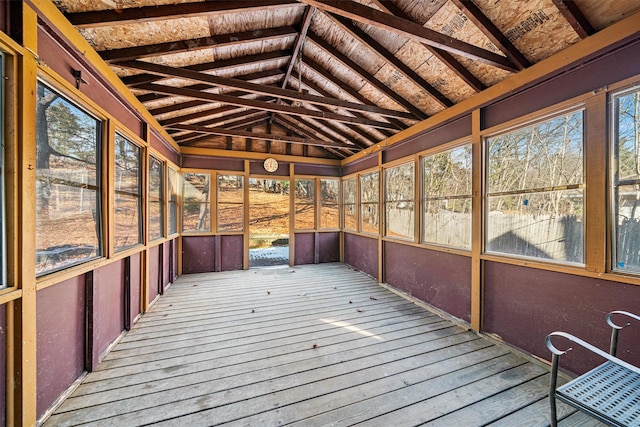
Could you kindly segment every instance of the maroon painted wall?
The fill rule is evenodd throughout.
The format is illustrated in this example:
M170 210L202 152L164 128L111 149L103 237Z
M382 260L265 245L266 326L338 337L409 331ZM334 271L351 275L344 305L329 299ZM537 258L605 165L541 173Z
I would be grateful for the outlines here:
M378 239L349 233L344 233L344 259L345 263L377 279L378 273Z
M149 248L149 258L150 262L149 275L149 284L148 303L151 303L159 294L159 288L160 272L159 267L160 250L160 246L156 246Z
M80 85L80 91L110 113L124 125L138 136L142 137L142 129L141 120L128 109L124 108L122 103L113 95L116 91L110 87L108 89L103 86L102 82L96 79L91 72L89 67L79 63L76 59L69 55L54 38L54 34L52 30L40 27L38 34L38 54L40 59L63 78L71 84L75 86L75 79L72 73L74 69L82 71L82 78L88 83Z
M439 145L460 139L471 135L472 129L471 113L464 116L444 125L417 135L407 140L392 146L383 153L383 162L386 163L435 147Z
M93 353L91 356L94 368L97 365L109 346L121 333L124 329L124 287L123 283L124 275L124 260L119 260L93 271Z
M340 262L340 232L322 232L318 234L319 254L319 262L321 263Z
M174 150L172 146L161 137L153 130L150 133L150 145L161 153L171 161L177 165L181 164L180 163L180 157L178 153Z
M385 283L402 290L419 299L467 322L471 322L471 258L466 256L384 241L384 265Z
M218 271L243 270L243 254L244 240L242 235L231 235L229 236L219 236L220 240L220 255L221 265Z
M350 163L343 167L343 176L345 176L357 172L370 168L378 166L378 160L377 155L371 155L355 162Z
M195 168L230 171L244 171L244 162L242 159L222 158L216 158L203 156L185 155L181 159L183 168Z
M508 343L549 360L550 354L545 345L545 338L548 333L558 330L568 332L586 340L600 348L608 350L610 330L604 319L606 313L615 310L624 310L637 313L640 306L640 286L626 284L494 262L484 262L485 290L485 331L499 336ZM640 365L640 322L622 331L618 355L636 365ZM602 361L571 345L575 349L561 359L562 367L576 373L584 372Z
M541 109L633 76L639 73L638 60L640 56L640 41L636 41L614 52L602 56L585 65L580 65L585 62L584 58L580 64L574 64L574 68L563 72L534 87L530 84L516 94L483 109L483 127L487 128Z
M173 281L170 275L170 265L171 259L170 246L170 242L165 242L162 246L162 271L163 269L162 278L162 283L165 288L169 283Z
M81 275L37 292L37 317L36 321L37 333L37 411L39 417L84 371L85 311L85 276Z
M295 243L294 250L295 248L294 263L295 265L314 264L315 262L315 233L295 233Z
M183 236L182 240L183 264L183 273L186 274L207 272L211 272L215 271L215 257L214 255L215 241L215 236Z
M331 177L341 177L341 168L338 166L321 165L303 164L295 164L295 168L294 171L296 175L313 175Z
M6 367L6 338L7 334L6 313L7 306L5 304L0 306L0 425L4 426L6 423L6 375L7 372Z
M140 314L141 290L142 279L141 272L141 253L131 255L130 260L130 302L131 306L130 311L130 324L133 325L134 319Z

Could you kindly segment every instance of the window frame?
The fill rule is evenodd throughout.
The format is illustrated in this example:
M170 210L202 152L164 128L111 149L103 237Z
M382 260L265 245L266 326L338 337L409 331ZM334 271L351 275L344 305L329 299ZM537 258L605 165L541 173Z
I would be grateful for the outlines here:
M215 173L216 192L215 193L215 212L212 212L212 218L215 217L215 231L219 234L243 234L245 231L245 223L244 218L245 206L247 202L245 199L245 186L247 185L244 174L240 172L232 172L220 171ZM241 218L242 218L240 230L220 230L220 203L221 205L219 194L220 190L219 179L222 176L230 176L239 177L242 184L242 197Z
M575 103L565 103L561 106L538 111L532 119L530 115L526 120L516 119L486 132L482 136L483 165L482 169L483 183L482 201L483 205L482 216L482 253L487 255L518 259L544 264L544 263L568 266L586 267L587 230L585 225L587 216L586 207L586 189L587 173L586 169L587 121L587 108L583 102ZM497 197L509 195L543 194L558 191L565 191L568 190L580 190L582 194L582 262L579 262L497 251L488 249L488 240L490 236L489 227L489 221L490 197ZM573 184L539 187L530 187L520 190L497 192L489 192L490 158L489 139L515 132L579 112L580 112L582 117L582 143L581 147L582 157L582 178L580 184Z
M143 191L143 179L145 148L141 143L135 141L136 138L132 138L126 130L116 129L113 138L113 148L111 151L113 158L113 168L114 180L113 185L114 197L110 211L110 215L113 215L113 227L111 235L113 236L113 253L117 254L144 244L144 230L145 232L143 213L144 196ZM117 219L116 209L118 208L117 197L116 179L115 174L117 170L116 166L117 160L117 141L119 135L125 142L134 147L138 150L137 163L138 172L137 179L137 191L138 229L137 236L138 234L137 242L123 246L117 246L116 241L117 237L116 229Z
M341 227L342 230L347 231L358 232L359 216L359 212L358 203L359 199L358 180L358 175L354 175L341 179L341 191L342 211L341 218L342 222ZM346 219L347 207L352 205L354 214L355 228L348 228ZM354 194L353 195L353 203L346 203L347 198L344 192L348 190L347 189L346 181L353 181Z
M215 214L212 210L212 203L213 203L211 191L212 181L216 176L215 172L208 170L190 170L186 169L181 171L180 178L181 186L182 202L180 212L181 233L184 235L194 235L211 234L213 229L213 223L216 221ZM185 230L185 207L187 203L185 199L185 190L184 186L187 181L184 177L188 175L199 175L208 177L207 184L208 188L207 201L191 202L188 203L196 203L200 206L205 204L208 211L209 212L204 214L209 216L208 225L205 229ZM216 188L217 186L217 179L216 181Z
M357 181L358 185L358 194L357 205L358 219L357 223L359 232L368 235L380 235L381 233L382 219L380 205L380 191L382 187L381 181L382 177L381 171L378 167L377 168L359 173ZM362 183L366 176L377 175L377 192L375 192L376 201L363 201L363 187ZM373 231L365 230L363 224L363 208L367 206L371 206L375 207L378 219L377 231Z
M318 230L340 230L341 219L342 217L341 213L342 207L342 180L338 177L333 178L325 177L318 177L318 194L317 198L318 202L318 219L319 223ZM337 198L337 202L327 204L323 203L322 192L322 181L330 181L337 182L338 186L338 189L336 194ZM322 210L324 206L334 206L337 208L338 212L337 224L336 227L327 227L323 224L322 219Z
M182 216L180 199L181 191L181 175L178 169L174 168L171 166L167 165L167 171L165 197L166 200L165 205L167 219L166 222L165 235L170 238L180 235L182 227L181 222L181 216ZM173 214L173 224L171 220L172 212ZM172 175L174 182L172 187ZM173 231L171 226L175 227ZM172 190L176 190L173 193Z
M446 200L467 200L473 204L473 178L474 174L473 167L473 144L467 137L463 139L441 145L435 149L421 154L418 160L419 174L419 187L420 209L419 213L420 217L419 224L419 244L426 246L431 246L463 251L468 252L472 250L473 233L472 228L473 217L474 213L472 208L470 214L470 220L468 225L470 230L469 242L469 246L465 247L457 245L450 245L426 240L425 235L425 226L426 222L425 207L425 203L429 201ZM425 171L425 165L426 159L434 157L466 147L471 151L469 176L470 190L469 194L458 194L447 197L442 196L432 197L426 197L426 193L427 189L425 183L426 178Z
M640 84L635 84L613 92L608 95L609 131L609 175L608 173L609 190L608 211L610 220L608 230L609 236L608 240L610 247L608 262L608 270L614 273L633 275L640 275L640 268L636 270L621 267L618 258L619 234L618 216L619 208L619 188L623 186L640 186L640 173L637 178L623 179L619 179L619 151L620 147L619 142L619 103L616 101L621 97L637 93L640 98Z
M294 188L293 197L293 212L294 216L293 221L295 231L310 231L317 230L319 226L317 218L318 210L318 203L317 186L319 181L319 177L295 176L293 179ZM310 203L297 203L297 189L298 181L312 181L313 201ZM306 228L298 226L298 220L297 207L298 205L311 206L313 207L313 225L311 228L307 227Z
M416 166L415 157L411 156L410 158L387 164L383 166L381 178L382 200L381 205L383 209L382 221L382 225L381 229L383 237L387 238L413 242L415 240L417 212L416 209L416 188L417 184L416 177ZM388 209L391 204L398 204L402 202L407 202L412 204L413 216L411 220L411 231L410 235L395 235L389 234L389 226L390 222ZM389 182L388 175L391 170L402 168L409 167L413 168L412 181L412 187L408 199L404 199L390 200L388 188Z
M165 192L166 194L165 185L165 171L166 169L165 162L158 157L152 154L149 154L148 159L148 164L147 168L148 172L147 189L147 216L146 220L147 226L147 232L148 242L153 242L165 238L167 228L165 225ZM159 165L160 176L159 185L160 186L157 199L151 195L151 169L154 161L156 161ZM151 236L151 223L152 211L150 207L152 203L158 203L160 228L160 236L154 237Z
M97 242L96 255L51 269L35 273L38 281L44 280L48 276L77 268L108 256L107 231L109 216L107 209L105 178L107 174L103 166L108 163L106 155L109 143L109 133L108 118L100 110L92 107L89 101L74 93L65 86L66 82L60 82L46 75L38 75L36 82L36 88L41 85L51 92L55 93L62 99L96 121L96 159L95 163L96 175L95 193L96 201L95 213L97 217L94 222L97 235ZM35 216L36 222L34 233L37 237L37 212Z

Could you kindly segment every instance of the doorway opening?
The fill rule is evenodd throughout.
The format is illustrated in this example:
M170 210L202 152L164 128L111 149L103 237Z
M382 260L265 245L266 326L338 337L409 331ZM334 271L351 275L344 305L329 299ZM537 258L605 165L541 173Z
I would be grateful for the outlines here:
M289 191L290 181L282 179L258 178L249 178L249 267L284 265L289 265L289 252L290 200Z

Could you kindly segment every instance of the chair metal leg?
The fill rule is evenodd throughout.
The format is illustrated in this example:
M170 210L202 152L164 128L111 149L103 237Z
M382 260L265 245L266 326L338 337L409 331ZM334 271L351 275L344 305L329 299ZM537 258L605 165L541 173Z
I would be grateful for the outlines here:
M557 384L558 362L559 356L553 353L552 358L552 366L550 376L549 402L550 406L550 427L557 427L557 412L555 394Z

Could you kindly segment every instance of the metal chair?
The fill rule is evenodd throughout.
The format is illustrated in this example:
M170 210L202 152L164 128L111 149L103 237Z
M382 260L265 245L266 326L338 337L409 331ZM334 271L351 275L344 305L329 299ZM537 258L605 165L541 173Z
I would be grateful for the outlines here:
M618 337L619 331L630 324L618 325L611 320L612 315L621 315L640 321L640 316L623 311L614 311L606 315L606 321L612 328L612 333L609 354L572 335L564 332L553 332L546 337L546 345L552 353L552 364L549 395L551 418L551 427L557 427L556 399L566 403L588 414L609 425L624 427L640 427L640 368L624 361L616 357ZM557 380L559 357L567 353L572 349L560 350L552 344L552 337L563 337L605 359L604 363L582 375L557 388Z

